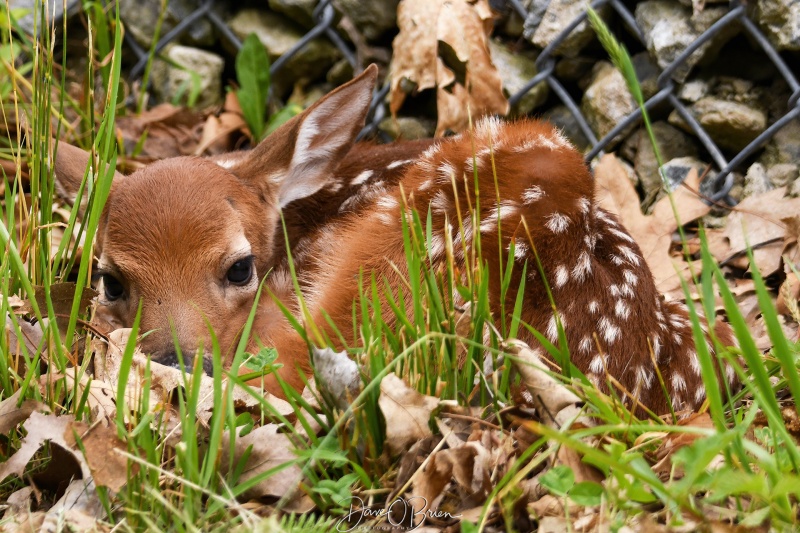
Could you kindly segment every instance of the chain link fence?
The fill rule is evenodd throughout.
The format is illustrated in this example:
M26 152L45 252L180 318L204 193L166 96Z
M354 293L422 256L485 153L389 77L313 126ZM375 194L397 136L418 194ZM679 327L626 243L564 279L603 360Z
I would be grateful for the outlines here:
M680 115L709 155L718 172L707 188L711 201L736 202L728 195L734 183L733 171L737 170L781 129L794 119L800 117L800 73L791 68L748 15L745 3L731 1L727 12L692 42L668 65L660 70L657 80L657 92L646 101L645 106L649 111L657 106L667 105ZM677 69L685 68L691 55L734 24L738 24L752 42L762 50L789 88L790 94L785 106L786 112L775 120L760 134L730 159L726 158L722 150L677 95L680 84L673 79ZM591 145L586 157L589 162L599 155L630 127L641 122L643 113L638 109L626 116L606 135L598 139L578 104L556 74L557 49L587 17L585 10L540 52L536 61L538 72L524 87L508 98L512 105L540 84L547 84L554 95L567 107ZM337 48L354 69L358 69L356 53L335 27L337 16L331 0L321 0L313 12L314 26L289 50L272 63L270 71L273 75L282 69L289 59L318 37L325 37ZM221 36L238 50L243 44L213 9L214 0L204 0L196 10L182 20L159 40L155 48L157 52L191 28L198 20L205 18L216 28ZM596 10L603 8L611 10L646 49L645 35L628 7L619 0L594 0L590 5ZM390 88L387 83L375 91L369 120L360 137L374 134L387 113L385 97ZM492 0L492 7L513 11L524 20L531 14L521 0ZM131 78L139 77L145 68L148 53L131 38L126 38L127 43L139 59L131 71Z

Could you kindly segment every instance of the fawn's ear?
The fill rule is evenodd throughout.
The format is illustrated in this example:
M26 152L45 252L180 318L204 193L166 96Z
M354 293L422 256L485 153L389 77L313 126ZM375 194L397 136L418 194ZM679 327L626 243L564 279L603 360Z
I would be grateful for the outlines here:
M55 185L57 194L73 206L78 200L77 195L91 157L89 152L59 140L54 146L55 154ZM86 189L80 201L82 215L88 201ZM118 172L114 175L114 181L122 176Z
M277 185L277 203L281 208L295 200L313 195L333 179L333 173L343 157L350 149L363 126L368 112L378 71L376 65L370 65L364 72L351 81L328 94L302 113L283 125L263 141L244 159L229 170L243 179L262 181L265 177L272 191Z

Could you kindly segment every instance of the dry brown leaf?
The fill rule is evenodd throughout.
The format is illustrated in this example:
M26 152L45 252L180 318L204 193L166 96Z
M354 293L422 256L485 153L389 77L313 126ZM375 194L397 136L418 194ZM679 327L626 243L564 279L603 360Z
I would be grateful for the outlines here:
M49 407L44 403L34 400L24 400L21 405L17 406L21 394L21 390L17 390L16 392L1 402L0 403L0 434L6 435L20 423L28 419L31 414L35 412L50 412Z
M792 271L787 268L789 271L786 275L786 277L779 290L777 302L777 309L780 314L792 315L795 321L800 322L800 312L798 312L798 300L800 300L800 277Z
M95 485L91 479L77 479L71 481L64 494L47 512L41 531L47 532L68 531L105 531L109 529L101 527L97 522L105 516L104 507L97 493Z
M451 482L455 482L456 486L462 494L461 503L468 504L464 499L469 497L473 504L483 500L492 488L490 477L491 469L491 453L478 442L471 441L458 448L450 448L433 453L425 467L414 479L406 500L414 509L415 514L438 510L441 502L444 490Z
M95 424L81 440L86 460L94 481L95 485L106 487L116 493L127 483L128 475L134 476L140 466L135 463L131 464L129 473L127 457L122 452L127 452L127 445L118 438L116 427Z
M437 398L423 395L408 386L398 377L393 372L382 379L380 387L379 406L386 421L387 432L386 439L391 455L397 455L404 452L416 442L432 434L429 423L432 412L437 407L439 402Z
M242 483L269 470L296 459L294 451L295 447L286 435L278 432L279 426L275 424L269 424L255 429L243 437L237 437L234 444L232 465L237 465L244 455L246 451L252 447L239 480ZM264 497L281 497L296 490L302 478L301 468L297 464L293 464L277 472L246 491L242 497L253 499ZM226 432L223 436L222 449L222 457L230 457L230 433Z
M41 323L32 324L20 317L16 318L23 336L21 340L17 338L12 320L9 316L6 316L5 325L8 337L9 355L16 356L22 356L21 346L24 345L30 357L39 350L39 345L41 344L43 335ZM18 370L17 374L25 374ZM42 354L47 353L44 348ZM29 305L26 301L25 305Z
M132 153L142 137L146 136L144 141L141 145L141 150L137 158L146 162L184 155L190 155L194 153L199 142L198 127L205 120L201 114L186 108L178 107L165 103L157 106L137 116L132 115L119 117L116 123L118 136L123 140L126 153Z
M676 451L683 447L690 445L700 438L704 438L701 433L671 433L666 435L656 452L656 457L660 460L653 467L653 471L657 473L670 474L676 475L682 478L682 472L678 473L674 473L671 461L671 458ZM705 412L703 413L697 413L678 421L678 426L690 426L705 429L714 429L714 424L709 414ZM649 438L646 433L637 439L637 444L643 439Z
M136 408L143 397L144 386L150 388L148 411L153 412L161 411L164 405L168 404L171 394L176 388L184 386L184 376L180 370L151 361L137 348L134 352L132 368L126 386L126 402L129 408ZM123 352L130 333L130 329L120 329L109 333L107 342L97 338L93 344L95 355L95 377L111 385L116 390ZM196 415L201 422L207 423L215 408L220 408L214 404L214 379L204 374L200 379L200 392ZM233 400L237 408L248 409L257 409L262 401L237 386L233 392ZM293 411L289 403L264 391L259 393L281 414L285 416L290 415ZM149 363L150 369L150 381L144 381L145 369Z
M222 112L219 116L213 115L208 116L203 127L200 141L194 153L199 156L204 154L215 155L226 153L234 149L236 135L233 134L238 132L243 135L250 136L249 130L243 116L236 92L231 90L226 96Z
M752 247L773 240L777 242L760 246L753 250L754 259L763 277L769 276L780 268L782 255L787 245L797 240L797 214L800 210L800 198L785 198L786 188L782 187L760 195L748 197L735 207L734 212L729 215L724 234L729 241L730 254L741 254L740 260L745 267L749 264L745 253L748 245ZM719 260L727 259L727 257L714 256Z
M657 286L660 292L669 292L680 287L680 276L684 277L689 267L682 258L670 256L670 248L672 241L672 234L677 230L678 224L675 219L669 197L665 197L655 204L651 215L645 215L641 212L638 196L623 167L614 155L606 154L600 161L595 170L595 187L598 204L605 209L617 215L624 226L638 244L654 277ZM696 191L699 187L699 180L696 170L692 170L684 182L684 186L678 187L673 195L680 223L685 224L706 215L710 209L700 198Z
M532 402L544 424L558 428L568 425L578 417L583 425L593 425L588 418L582 416L581 411L582 400L546 371L547 365L543 363L540 352L532 349L522 342L511 338L506 343L505 350L515 356L513 360L514 366L520 374L525 384L532 396Z
M405 0L398 5L398 26L400 30L393 43L394 52L391 79L390 110L395 117L412 86L414 92L436 88L438 116L436 135L441 136L448 130L458 132L468 128L470 113L473 119L488 114L507 114L509 106L503 93L501 79L491 59L488 46L488 35L492 25L492 14L487 0Z
M82 435L86 430L86 425L75 421L73 416L69 415L58 416L33 412L23 426L27 433L21 442L20 448L5 462L0 465L0 481L11 475L22 477L26 466L30 460L46 441L56 444L73 455L77 461L85 478L90 477L90 471L81 453L74 450L75 440L74 434Z

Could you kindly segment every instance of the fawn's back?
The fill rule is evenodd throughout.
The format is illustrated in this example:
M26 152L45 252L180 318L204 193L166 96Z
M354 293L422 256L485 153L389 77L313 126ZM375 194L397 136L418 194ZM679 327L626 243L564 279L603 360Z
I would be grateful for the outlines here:
M142 301L142 330L155 330L141 344L157 361L176 364L174 337L186 355L211 344L206 328L211 324L225 354L232 354L262 277L277 300L297 311L284 240L283 220L306 304L316 325L326 328L328 316L341 332L352 334L352 307L359 294L358 277L384 279L397 291L406 291L402 220L412 209L431 214L432 233L427 257L434 270L452 259L458 272L465 272L474 256L488 267L490 309L495 320L511 312L524 271L524 297L520 319L555 343L562 325L574 364L603 389L614 383L649 408L661 413L670 410L660 381L665 385L674 409L695 408L705 397L687 311L682 305L661 300L638 246L612 215L595 205L592 179L582 157L552 125L528 120L510 123L484 118L473 130L446 139L379 146L353 143L366 117L377 72L370 66L360 77L331 93L286 124L250 152L218 159L179 158L154 164L114 184L100 228L98 248L101 273L98 313L115 326L131 326L138 302ZM273 299L262 297L254 327L253 349L259 340L278 349L281 376L296 387L302 384L301 374L310 372L307 346L284 317ZM57 160L56 172L61 183L74 184L82 155L68 148ZM502 298L500 272L513 253L512 289ZM729 328L720 322L714 332L724 345L733 343ZM541 350L534 336L523 328L521 339ZM733 371L727 366L722 374L733 384ZM266 388L281 392L273 381Z
M603 389L613 380L640 402L659 413L668 411L667 400L657 375L659 371L676 410L694 409L706 398L686 306L673 302L664 302L636 242L619 223L615 216L595 205L592 177L581 156L557 130L547 123L527 120L511 123L485 118L470 132L441 140L415 157L388 164L405 167L399 183L320 236L318 249L311 252L325 263L312 274L318 286L307 295L312 309L324 309L338 325L350 322L361 268L399 289L403 286L406 266L401 217L404 206L424 214L430 209L433 232L428 252L433 269L452 259L458 272L464 272L480 238L480 260L488 266L489 296L494 318L512 312L524 271L525 281L521 320L557 344L559 322L565 333L573 363ZM501 302L501 268L514 253L511 288ZM734 343L728 326L721 323L716 326L716 335L725 346ZM523 327L519 336L534 347L538 345L533 335ZM726 380L735 381L732 368L726 366ZM455 305L464 305L457 291L453 293ZM447 241L452 241L452 258L446 254ZM552 307L546 284L550 289L556 310Z

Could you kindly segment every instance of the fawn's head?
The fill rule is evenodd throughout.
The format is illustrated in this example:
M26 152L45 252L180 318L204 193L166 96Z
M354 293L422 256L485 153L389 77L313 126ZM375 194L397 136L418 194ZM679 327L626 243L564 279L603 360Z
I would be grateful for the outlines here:
M214 161L197 157L178 157L154 163L128 176L116 176L99 227L96 245L99 278L98 317L115 327L131 327L141 300L142 304L141 331L151 331L140 346L158 362L176 365L175 338L188 362L200 344L210 349L209 326L214 330L224 355L234 348L254 301L259 283L280 258L275 256L275 236L282 209L292 202L313 195L334 180L334 170L352 146L367 114L378 69L371 65L362 75L321 99L308 110L289 121L251 151ZM56 178L60 191L73 199L90 155L62 143L56 152Z

